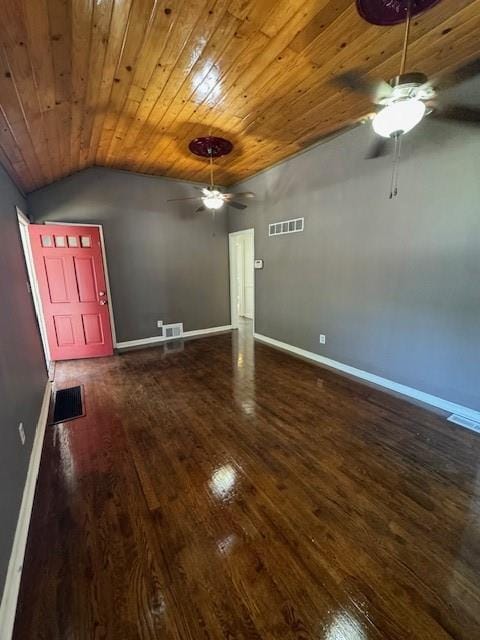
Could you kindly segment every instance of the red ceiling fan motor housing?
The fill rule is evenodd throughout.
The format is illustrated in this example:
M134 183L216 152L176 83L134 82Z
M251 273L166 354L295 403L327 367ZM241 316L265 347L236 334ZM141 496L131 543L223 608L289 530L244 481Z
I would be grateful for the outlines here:
M407 20L408 8L410 2L411 17L419 14L436 5L441 0L356 0L356 5L359 15L369 23L382 26L389 26L398 24Z
M201 157L210 158L217 158L228 154L233 150L233 145L229 140L215 136L206 136L193 139L189 144L189 150L194 154Z

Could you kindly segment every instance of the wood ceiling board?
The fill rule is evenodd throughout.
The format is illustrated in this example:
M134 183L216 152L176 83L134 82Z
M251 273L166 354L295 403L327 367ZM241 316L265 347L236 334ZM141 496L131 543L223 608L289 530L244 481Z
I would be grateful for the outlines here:
M211 133L232 139L237 148L218 168L217 179L234 183L292 154L308 143L364 116L370 109L368 102L333 85L330 78L341 70L360 68L375 77L389 77L397 72L403 35L402 25L385 29L362 21L350 0L85 0L4 0L0 41L0 156L14 181L27 192L94 164L202 181L208 179L208 167L187 152L191 137ZM412 26L408 66L434 75L451 70L478 55L477 35L480 27L480 0L445 0L415 19Z
M156 83L152 82L155 72L160 66L160 60L172 30L178 18L178 12L175 13L173 19L161 8L157 7L150 29L141 52L141 56L136 66L132 80L126 99L126 107L125 112L119 120L112 142L109 148L109 155L115 156L115 148L121 145L123 139L123 149L122 158L126 161L129 156L128 151L136 137L136 133L142 124L147 114L142 114L141 108L146 104L149 112L154 103L154 99L150 96L154 93L153 87L156 87ZM158 47L159 43L163 43L163 49Z
M175 100L181 101L181 90L187 78L189 84L195 83L195 68L209 40L213 35L225 14L227 2L223 0L215 2L208 2L207 9L210 5L208 21L198 21L173 68L167 81L148 118L144 133L148 136L145 142L145 148L154 148L158 133L169 136L173 135L168 129L164 131L161 125L163 118Z
M13 85L13 93L11 101L13 109L20 112L14 115L23 115L40 166L43 179L49 181L53 180L52 164L56 159L53 154L53 149L48 149L48 139L31 60L26 44L28 40L28 36L21 6L13 0L4 3L2 38L3 44L3 57L7 70L6 75ZM13 129L12 121L10 123Z
M83 121L80 132L79 165L81 169L89 165L89 155L93 128L96 114L98 110L101 93L102 76L108 44L109 33L113 8L113 0L106 0L95 4L93 10L91 31L89 65L86 83Z
M359 113L359 114L355 116L355 118L350 117L348 121L353 121L351 120L356 119L361 116L364 115L365 112L361 113ZM173 171L169 171L170 175L175 175L174 167L173 166ZM199 178L198 174L196 174L196 177ZM310 130L309 135L311 135L311 131ZM182 176L183 178L183 173ZM338 112L338 109L337 110Z
M159 108L158 103L166 88L171 82L171 78L175 71L184 51L187 57L192 54L188 44L196 26L201 18L203 10L206 6L205 2L195 3L186 1L183 13L176 19L175 24L171 30L158 58L155 69L148 87L137 110L135 118L135 126L132 134L128 130L126 135L127 143L126 149L135 151L139 154L145 154L150 147L150 139L158 123L156 119ZM134 156L132 163L128 168L132 168L138 157ZM193 41L193 49L198 46L198 42Z
M447 36L454 30L466 56L472 58L478 53L478 45L471 36L474 29L478 27L479 3L468 4L460 14L453 15L411 45L411 59L422 59L422 69L433 74L439 62L442 69L448 70L457 66L456 48ZM274 130L283 130L287 128L294 133L293 138L297 139L305 133L301 131L302 120L315 122L318 127L318 136L327 135L338 127L322 128L321 114L326 110L325 97L330 104L330 116L335 120L341 114L335 101L331 100L332 96L341 99L342 104L346 101L352 105L345 123L359 119L371 109L362 98L348 92L341 92L328 84L322 98L316 95L314 88L296 100L301 103L302 117L295 119L294 124L300 126L298 131L285 121L285 113L291 120L291 111L296 109L295 103L288 102L288 110L282 109L279 104L272 105L271 113L266 112L264 118ZM400 53L396 53L376 68L374 75L378 77L390 77L400 63ZM248 162L242 159L238 165L234 163L231 168L235 172L243 172Z
M97 163L106 165L110 145L115 134L116 128L124 110L129 90L136 67L152 25L157 6L153 0L133 0L130 7L122 44L117 61L107 109L107 113L102 131L97 154Z
M48 25L45 25L45 32L48 27L50 49L53 66L53 88L55 99L54 113L57 127L60 173L56 179L71 174L72 166L71 147L70 143L72 127L72 104L71 47L72 37L70 25L72 17L70 3L59 3L55 0L46 0L47 16Z
M252 63L236 79L235 83L232 88L219 99L218 106L221 110L232 109L232 105L237 101L242 102L244 93L253 82L263 73L268 70L269 66L279 57L297 32L307 24L318 8L319 0L308 0L308 2L299 9L292 18L280 31L275 37L268 40L266 45Z
M238 20L229 14L226 14L219 24L208 45L208 51L205 56L205 60L198 60L192 69L191 78L186 78L177 93L175 99L171 98L169 103L158 120L156 127L156 133L170 132L170 135L165 135L155 146L155 155L151 162L156 166L158 159L165 157L165 152L169 145L178 141L181 134L184 142L188 145L187 138L189 134L183 124L183 135L179 129L179 123L189 123L200 105L193 101L194 95L201 96L203 86L203 100L213 88L218 86L220 64L219 59L232 37L238 25ZM133 163L138 153L136 145L136 137L125 143L127 157ZM148 152L148 145L146 144L143 153L143 159L147 162ZM140 122L135 133L137 137L141 127ZM204 133L203 127L199 133ZM190 138L196 137L190 134Z
M330 59L326 56L322 59L320 67L313 80L309 77L298 86L296 94L292 96L288 93L284 94L281 102L277 101L268 109L264 110L264 120L275 123L275 127L286 126L286 121L281 122L284 113L288 113L292 120L292 110L296 109L303 114L314 105L318 105L326 98L333 94L342 95L341 90L328 82L330 75L340 68L344 68L352 55L362 68L370 71L375 70L375 77L390 77L397 73L400 61L400 50L403 33L400 27L396 27L397 31L395 45L391 50L392 54L389 58L383 39L384 35L393 38L393 33L386 33L385 29L373 27L373 37L371 32L365 32L360 36L352 40L347 49L340 47ZM424 30L419 30L412 39L411 49L421 38L420 47L428 45L428 41L423 40ZM372 37L374 42L379 33L379 49L373 54L371 53ZM422 58L422 49L419 48L417 57L424 65L428 60ZM454 16L441 28L453 27ZM436 18L441 22L444 16L436 12ZM441 38L441 30L435 34L435 38ZM331 52L333 48L328 42L327 49ZM431 24L437 26L437 20ZM466 16L462 16L462 20L466 20ZM375 64L383 66L375 68Z
M90 62L92 28L93 6L93 0L76 0L72 4L72 45L71 50L72 68L71 129L70 146L72 163L80 169L80 139L84 120L87 85L91 73Z
M131 8L132 0L126 0L123 2L114 1L110 22L107 46L105 54L99 92L97 98L97 104L93 119L87 163L88 167L95 163L106 118L110 97L114 82L115 74L120 57L125 38Z
M298 53L305 51L310 44L317 39L323 36L326 32L331 33L334 22L345 13L344 19L348 19L349 15L345 12L348 10L349 14L356 13L356 9L350 0L338 0L335 2L330 2L317 13L313 17L296 35L290 43L289 47ZM365 28L362 22L355 19L352 23L358 25L359 29ZM349 37L351 31L347 32L342 28L341 36Z
M41 186L46 180L34 148L26 118L13 81L11 69L6 58L3 47L0 47L0 80L1 110L5 120L8 131L12 135L11 140L14 146L10 147L8 140L4 139L5 149L6 156L13 157L18 154L22 156L31 173L36 185ZM20 186L26 190L26 184L22 182Z
M218 85L222 93L228 92L233 85L234 79L240 71L247 68L251 64L268 40L263 34L257 33L255 38L246 38L234 36L233 43L237 46L231 61L227 54L221 56L228 73L223 76L219 76L217 84L209 88L200 105L195 104L191 110L191 104L187 103L181 113L175 128L180 131L177 135L173 130L168 143L179 144L182 149L187 149L189 140L205 133L206 129L213 134L232 137L234 130L233 124L235 120L229 121L227 131L219 130L218 125L214 127L216 116L224 113L218 105L217 94ZM150 163L155 163L165 151L165 139L159 143L159 148L155 147L145 152L143 161L135 165L137 170L146 171ZM170 159L170 167L174 164L176 160L183 160L183 156ZM217 67L222 68L220 61ZM232 54L228 47L228 54Z
M239 57L239 63L230 70L229 75L235 80L227 92L224 87L223 95L229 97L233 93L241 101L248 97L245 93L245 87L241 83L246 83L245 79L251 69L250 78L255 79L259 76L258 66L259 62L264 65L265 69L269 70L268 60L272 59L274 63L284 56L286 49L280 50L281 44L285 37L284 33L276 39L272 50L271 41L266 40L263 44L258 37L262 34L252 33L252 44L248 48L248 58L244 56ZM234 132L232 125L232 116L237 116L234 112L228 113L229 108L235 109L235 101L222 98L212 105L210 111L214 118L207 123L216 135L227 135L230 131L230 138ZM299 24L298 20L306 22L309 16L308 12L304 11L297 18L294 26ZM174 176L176 172L175 162L170 168L168 175ZM140 168L144 171L152 171L152 166L144 165ZM226 115L229 121L225 123L225 129L222 129L221 119L225 120ZM207 175L207 170L201 169L201 175ZM189 131L190 136L193 137L193 126ZM265 52L267 52L267 62L265 65ZM235 158L230 156L231 161ZM238 141L233 141L238 145Z

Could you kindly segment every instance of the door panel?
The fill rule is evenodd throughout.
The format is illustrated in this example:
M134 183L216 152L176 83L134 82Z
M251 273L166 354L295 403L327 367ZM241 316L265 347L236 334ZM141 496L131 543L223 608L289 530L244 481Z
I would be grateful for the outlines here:
M65 271L66 264L63 258L47 257L43 257L43 264L45 271L48 285L49 299L50 303L62 303L69 302Z
M100 344L103 342L102 327L101 319L99 314L84 314L82 317L85 340L86 344Z
M51 356L53 360L60 360L113 355L113 346L103 261L101 250L99 229L94 227L43 225L29 225L32 253L42 304Z
M75 342L74 335L73 325L71 316L64 316L58 315L53 317L55 328L56 339L58 346L67 346L74 345Z
M83 258L74 257L74 263L75 275L78 286L79 302L95 302L97 299L97 293L98 289L96 282L92 257L87 257Z

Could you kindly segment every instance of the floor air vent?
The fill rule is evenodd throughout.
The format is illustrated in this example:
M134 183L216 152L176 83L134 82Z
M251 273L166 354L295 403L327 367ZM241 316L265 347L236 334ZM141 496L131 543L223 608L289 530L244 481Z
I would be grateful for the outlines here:
M85 415L82 388L81 386L72 387L58 390L55 395L53 419L51 424L56 424L72 420L81 417Z
M182 337L183 333L183 323L174 323L176 324L163 325L163 337L166 339L171 339L178 338Z
M458 414L452 414L446 419L449 421L476 432L480 434L480 423L473 420L465 417Z

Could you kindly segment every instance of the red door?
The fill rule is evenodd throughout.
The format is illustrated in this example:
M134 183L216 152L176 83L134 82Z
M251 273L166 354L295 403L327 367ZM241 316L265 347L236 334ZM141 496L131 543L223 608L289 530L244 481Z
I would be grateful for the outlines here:
M31 246L46 326L49 346L52 360L63 360L113 355L113 346L99 229L95 227L52 225L33 225L29 227Z

